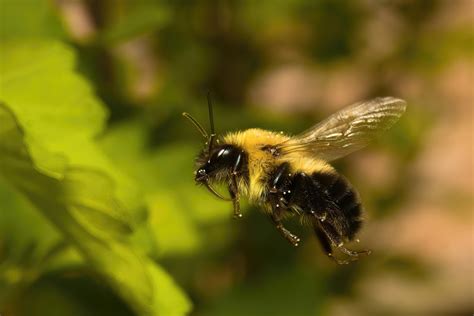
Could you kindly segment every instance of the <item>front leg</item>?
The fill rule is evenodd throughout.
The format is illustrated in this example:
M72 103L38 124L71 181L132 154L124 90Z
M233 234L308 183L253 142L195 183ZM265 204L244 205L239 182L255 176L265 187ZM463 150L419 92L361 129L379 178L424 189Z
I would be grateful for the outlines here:
M237 175L234 171L231 175L231 179L229 187L229 191L233 204L233 216L235 219L242 218L242 214L240 210L240 198L238 190L237 179Z

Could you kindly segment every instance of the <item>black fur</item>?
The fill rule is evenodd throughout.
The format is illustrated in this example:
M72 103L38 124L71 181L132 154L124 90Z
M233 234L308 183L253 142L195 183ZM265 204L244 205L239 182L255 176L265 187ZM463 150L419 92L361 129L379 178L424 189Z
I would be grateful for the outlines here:
M334 211L336 216L335 221L339 222L334 226L343 228L339 233L349 240L353 239L356 233L360 230L362 222L361 217L362 209L360 201L356 192L347 180L341 175L335 173L331 174L325 173L316 173L312 175L313 180L322 191L323 200L330 202L328 206L334 206L337 208Z
M309 175L303 173L289 174L289 163L283 163L273 171L269 180L269 193L268 202L275 205L283 201L289 212L293 208L300 212L303 212L303 216L315 217L329 222L343 239L352 240L360 228L361 222L361 206L356 193L347 180L342 176L336 173L316 173Z
M310 174L299 172L292 174L289 163L282 163L273 170L265 180L265 193L262 197L265 205L269 208L271 220L282 236L295 246L299 244L300 239L285 228L282 222L285 215L298 214L307 222L311 223L316 234L326 254L334 259L339 263L348 263L348 261L342 261L333 257L333 249L337 248L343 253L353 258L357 258L360 253L369 253L368 251L356 252L343 247L344 242L353 240L361 225L361 206L357 194L347 180L342 176L334 172L330 173L317 172ZM234 145L217 145L210 153L204 150L197 160L199 167L196 173L196 182L200 184L207 184L211 181L222 181L228 183L230 196L234 206L234 217L241 217L239 199L238 183L239 179L249 184L248 155L244 150ZM211 191L215 192L208 186Z
M284 163L274 169L269 178L267 201L272 207L274 213L277 209L289 213L298 213L305 217L306 221L312 223L316 233L325 251L329 254L328 249L330 243L335 247L339 247L346 241L353 240L361 225L361 205L356 192L344 177L336 173L324 173L318 172L311 174L300 172L293 174L289 173L290 167L288 163Z

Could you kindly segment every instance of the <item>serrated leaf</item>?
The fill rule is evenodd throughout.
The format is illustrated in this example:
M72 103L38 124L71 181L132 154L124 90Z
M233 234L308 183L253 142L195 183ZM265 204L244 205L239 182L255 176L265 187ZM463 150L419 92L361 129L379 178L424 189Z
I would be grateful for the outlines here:
M87 260L140 315L182 315L191 308L188 300L170 278L153 262L130 245L125 234L130 231L131 217L130 207L134 190L126 178L117 171L92 139L102 130L106 114L104 107L94 96L87 82L74 72L74 57L72 51L60 42L36 42L11 42L2 47L0 61L2 71L0 79L0 100L9 105L0 107L0 173L15 189L26 197L81 253ZM168 305L171 300L177 304Z
M132 232L131 226L129 225L127 212L114 196L115 186L111 179L105 174L94 170L74 168L75 169L68 169L64 177L63 182L64 190L61 198L65 204L69 205L71 214L78 223L89 230L95 235L103 238L107 238L109 234L116 239L123 238Z
M88 178L90 171L86 169L67 168L62 180L42 173L36 169L23 137L23 132L20 128L12 112L4 106L0 106L0 174L12 185L29 199L55 226L69 240L74 244L93 266L132 307L141 315L183 315L190 309L190 303L173 282L170 277L149 259L132 249L129 244L116 238L113 226L106 223L107 217L102 218L102 233L98 235L96 230L77 219L74 215L77 205L87 205L92 211L96 211L101 214L121 214L119 203L113 196L113 188L109 186L103 186L97 189L103 191L91 193L89 186L91 180L106 183L110 181L105 174L95 174L92 179ZM105 212L94 210L108 204L109 211Z
M121 201L131 208L136 208L139 203L139 193L136 186L126 177L115 169L109 160L91 139L101 133L108 114L105 108L94 95L90 86L82 77L74 72L75 58L73 51L67 46L57 41L36 41L14 41L4 42L0 47L0 99L11 107L25 131L25 140L35 165L41 172L58 179L64 176L66 165L91 167L107 173L118 183L117 192Z

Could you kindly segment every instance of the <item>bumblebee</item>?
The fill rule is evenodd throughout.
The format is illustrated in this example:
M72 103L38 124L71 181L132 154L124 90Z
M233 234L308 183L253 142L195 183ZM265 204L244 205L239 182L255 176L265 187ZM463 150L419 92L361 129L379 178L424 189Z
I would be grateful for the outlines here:
M356 251L346 248L345 243L354 240L362 224L362 206L358 194L346 178L338 173L328 162L338 159L364 147L380 132L388 129L399 119L406 109L406 101L392 97L385 97L357 103L347 107L298 135L290 136L275 132L255 128L226 134L222 137L218 137L215 132L211 100L208 94L208 103L210 126L210 135L189 113L182 113L200 132L206 141L204 148L197 158L196 183L204 186L213 194L223 200L232 201L234 218L242 217L239 201L241 197L247 197L251 203L258 204L269 217L279 233L294 246L298 246L301 239L284 227L282 219L294 215L300 216L302 221L311 225L325 253L339 264L345 264L358 259L361 254L370 254L370 250ZM219 183L227 185L230 197L225 197L212 186ZM333 255L337 249L341 254L337 256Z

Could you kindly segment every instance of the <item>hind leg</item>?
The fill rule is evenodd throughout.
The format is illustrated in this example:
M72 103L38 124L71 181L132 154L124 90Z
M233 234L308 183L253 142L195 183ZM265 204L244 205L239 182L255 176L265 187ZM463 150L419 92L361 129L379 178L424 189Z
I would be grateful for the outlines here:
M319 224L315 224L314 226L314 230L319 241L324 251L329 258L333 260L338 264L342 265L343 264L348 264L351 262L347 260L342 260L335 257L333 255L331 244L332 243L325 232L317 225Z
M327 236L326 235L320 228L315 225L314 230L323 250L327 256L339 264L347 264L350 262L346 260L340 260L334 257L332 251L331 243Z
M329 248L334 247L342 253L347 255L350 257L349 261L345 260L339 260L334 257L332 252L326 253L332 258L339 264L346 264L352 261L358 260L360 255L363 254L367 255L370 254L370 250L356 251L350 250L344 247L344 243L340 235L336 231L328 222L322 221L318 221L315 227L316 234L318 238L323 245L323 247ZM327 244L324 246L323 242Z
M358 256L362 254L365 255L369 255L371 254L371 250L367 249L359 251L354 251L346 248L342 245L341 245L337 247L341 252L348 255L348 256L355 257L360 257Z

